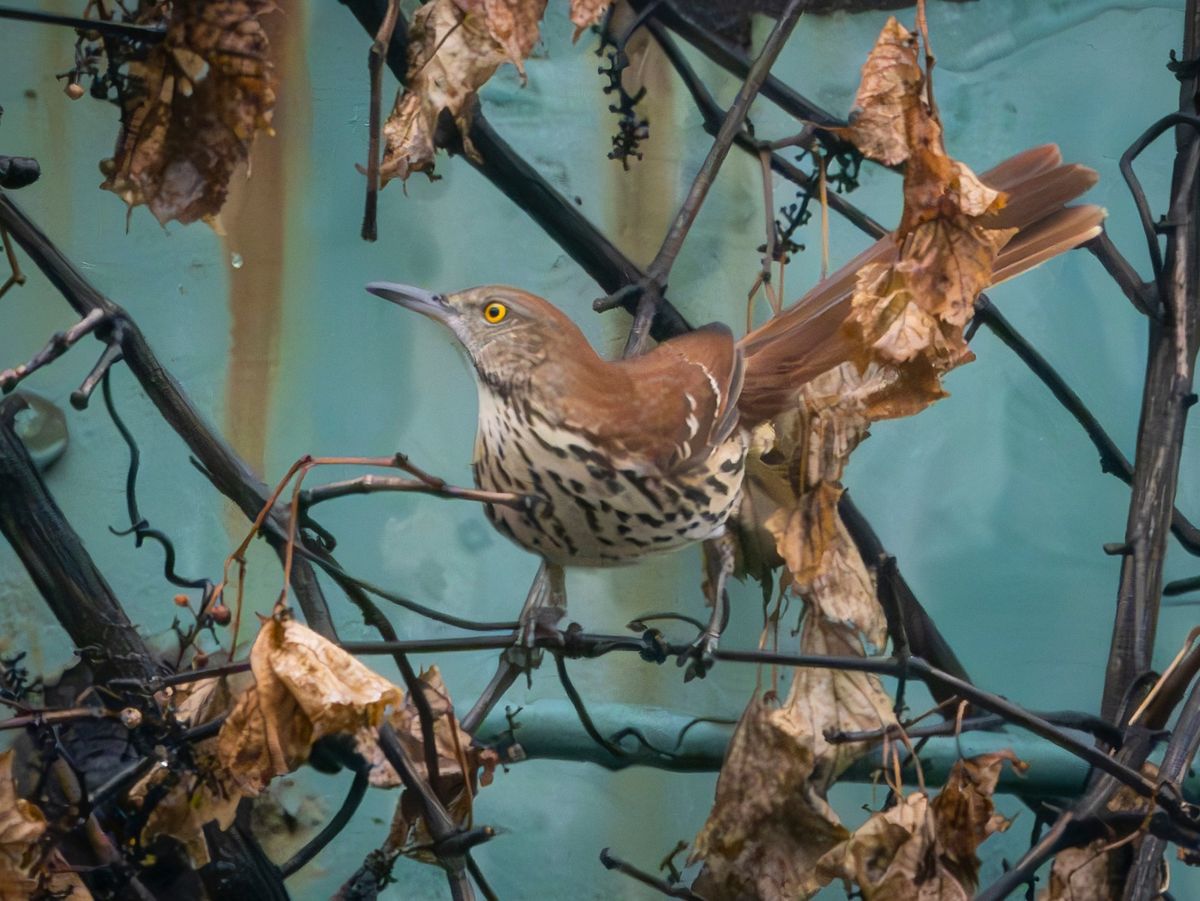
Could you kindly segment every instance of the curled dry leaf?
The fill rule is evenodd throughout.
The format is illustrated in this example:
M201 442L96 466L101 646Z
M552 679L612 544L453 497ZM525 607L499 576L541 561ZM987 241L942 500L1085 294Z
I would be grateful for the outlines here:
M460 9L470 17L478 17L493 41L501 47L508 61L516 67L523 80L525 79L524 60L528 57L539 38L539 24L545 9L545 0L454 0Z
M307 759L314 742L324 736L338 733L355 734L364 729L377 730L388 707L398 707L404 698L400 689L321 636L291 618L287 610L281 610L264 621L249 656L256 685L243 694L221 728L218 738L218 753L222 764L245 794L254 797L276 776L291 771Z
M743 713L732 738L717 786L713 810L694 844L694 857L705 860L705 867L693 890L713 901L728 898L781 898L806 896L818 887L813 878L813 866L825 851L849 835L811 779L816 763L811 722L795 709L773 705L757 694Z
M193 867L203 867L211 861L204 825L214 821L222 831L232 823L244 794L230 772L221 765L216 752L216 736L192 744L192 756L186 767L162 761L127 792L127 802L138 810L150 805L140 837L143 846L148 846L161 834L181 841ZM235 703L230 678L220 677L202 680L164 691L157 698L163 710L182 726L197 727L226 714Z
M812 490L804 493L791 508L781 507L764 524L776 537L776 547L795 583L810 583L820 575L824 567L827 553L831 550L837 535L838 522L837 505L842 490L839 486L823 481Z
M866 901L967 901L977 884L979 862L975 849L990 835L1008 828L1009 820L995 813L992 796L1005 761L1021 770L1026 766L1008 750L956 762L941 792L931 800L924 792L913 792L888 809L874 814L843 843L829 851L817 864L817 873L823 885L840 878L848 888L856 887Z
M46 817L35 804L18 796L12 772L16 752L10 750L0 753L0 901L20 901L39 895L76 901L85 901L92 897L75 873L58 869L62 862L58 854L38 846L47 829Z
M1118 836L1105 835L1095 839L1082 847L1068 848L1055 855L1048 886L1038 894L1038 901L1120 901L1125 895L1125 885L1129 869L1140 840L1132 842L1119 840ZM1128 812L1146 809L1144 800L1128 787L1121 787L1107 804L1110 812ZM1143 773L1151 778L1157 778L1157 771L1151 764L1143 768Z
M863 67L850 127L845 131L864 154L887 165L897 165L909 157L909 145L906 139L905 118L910 114L913 95L921 89L924 79L917 56L917 37L890 17Z
M192 760L186 770L163 762L130 789L126 799L134 809L152 805L140 835L142 846L148 846L159 836L169 836L181 842L193 867L205 867L212 859L203 827L214 821L222 831L234 822L238 806L244 796L238 785L222 767L215 753L215 739L210 739L196 744Z
M576 26L572 41L577 41L583 31L600 20L603 15L612 6L613 0L571 0L570 9L570 20Z
M892 263L874 263L863 267L857 276L848 327L862 339L862 364L874 359L894 367L918 366L924 370L921 381L927 384L930 366L938 374L970 360L962 329L972 316L977 295L991 283L996 257L1017 230L988 228L984 222L1004 207L1007 195L983 183L968 166L946 155L941 125L926 96L927 80L920 68L918 39L892 18L887 22L863 70L853 123L842 132L866 155L889 164L904 163L904 211L896 233L900 256Z
M817 864L817 874L824 884L840 878L848 888L856 887L866 901L966 901L970 896L939 859L936 829L928 798L924 793L916 792L903 798L893 807L875 814L847 840L831 850Z
M28 897L36 885L35 871L39 856L36 844L46 830L46 820L40 809L30 802L17 796L12 771L14 752L10 750L0 754L0 899Z
M1025 772L1029 767L1010 750L1006 750L957 761L943 787L931 804L938 831L942 862L964 886L973 889L978 885L979 860L975 851L989 835L1007 830L1010 821L995 811L993 796L1003 767L1006 762L1019 772Z
M1006 198L945 153L940 125L926 95L917 38L891 18L864 68L856 118L845 133L867 154L890 164L905 163L905 210L896 234L897 260L863 266L857 275L847 330L861 348L859 359L825 373L802 389L798 409L761 434L748 464L743 517L762 526L742 530L742 559L747 568L781 560L788 571L782 584L803 599L805 607L801 645L804 652L861 656L884 645L887 633L873 578L838 514L842 475L849 456L875 420L913 414L943 396L940 374L973 358L962 337L978 293L990 282L995 258L1014 230L987 229L980 220L1002 208ZM973 847L1002 822L992 819L988 779L995 760L959 770L934 809L923 794L876 818L837 849L832 846L836 817L807 799L823 800L826 789L864 748L827 742L825 731L866 731L894 722L891 702L878 679L869 675L807 668L796 673L783 708L769 711L757 697L738 727L734 745L747 749L726 759L711 817L697 840L697 854L706 858L703 889L717 897L798 895L813 889L805 866L823 854L825 882L837 876L858 884L867 897L909 898L918 873L926 874L924 898L964 898L978 868ZM824 823L801 838L787 830L795 811L781 812L758 796L761 769L792 779L772 789L805 800L801 812ZM788 725L789 744L757 735L782 721ZM938 817L963 834L938 844ZM738 743L752 729L756 740Z
M826 732L871 730L893 723L892 701L873 674L801 668L794 671L789 695L780 706L755 695L738 725L718 783L714 807L694 846L706 864L695 890L709 898L769 898L806 896L819 888L814 875L816 861L849 835L825 800L828 789L849 764L866 750L862 744L830 744ZM866 377L849 364L806 385L799 410L775 421L769 435L770 449L759 454L751 476L762 488L755 502L761 514L770 503L777 506L764 524L789 572L787 583L805 600L801 652L864 656L867 644L878 645L884 641L884 620L876 599L873 581L837 513L840 479L848 455L866 434L870 393L889 384L876 366Z
M435 787L452 818L461 825L470 821L473 799L480 784L487 785L498 760L494 751L473 748L471 736L460 728L439 670L436 666L421 674L419 680L432 712L439 778ZM437 864L437 858L427 851L410 849L428 845L432 838L426 830L419 801L405 791L399 799L385 846L390 853L406 853L426 863ZM406 747L420 774L428 778L420 719L411 699L407 699L405 705L391 714L389 718L400 740ZM360 742L360 752L372 762L371 783L387 787L400 784L399 776L376 747L374 754Z
M145 203L162 224L175 220L185 223L214 217L223 206L234 169L248 160L250 145L258 130L269 130L275 100L273 67L268 58L268 38L258 18L276 8L271 0L176 0L145 6L138 24L166 22L166 38L140 58L129 60L121 93L122 125L113 159L101 163L107 177L102 187L119 195L131 207Z
M468 137L476 93L504 61L513 61L524 77L523 64L538 39L538 24L545 7L545 0L433 0L416 10L409 25L407 83L383 128L385 150L380 172L383 185L395 177L405 181L412 172L433 173L439 128L444 116L457 128L466 154L478 157Z

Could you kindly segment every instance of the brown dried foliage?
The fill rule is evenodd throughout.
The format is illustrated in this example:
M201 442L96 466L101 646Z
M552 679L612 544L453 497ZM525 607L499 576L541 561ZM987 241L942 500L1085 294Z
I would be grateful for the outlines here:
M269 131L275 99L275 82L267 38L259 18L276 8L270 0L173 0L143 7L138 24L167 23L166 39L149 49L142 58L130 60L125 68L126 82L121 92L122 126L113 158L100 165L107 177L102 187L119 195L131 208L145 203L160 222L210 220L222 209L233 172L248 160L251 143L259 130Z
M976 849L989 835L1007 829L1010 821L995 812L992 797L1004 762L1019 768L1026 766L1010 752L999 752L956 762L941 793L931 799L925 792L912 792L889 809L876 813L847 840L831 850L818 862L817 871L822 886L838 878L861 891L863 899L896 901L967 901L976 885L979 865Z
M432 0L413 13L408 32L408 68L406 84L383 128L384 154L380 170L383 185L395 177L405 181L412 172L424 172L433 178L436 148L445 140L438 135L448 125L456 129L466 154L476 158L478 154L468 138L476 94L504 61L513 62L524 77L523 63L538 40L540 22L546 0Z
M220 730L217 751L221 762L244 794L255 797L275 776L292 771L307 759L314 743L328 734L375 734L388 708L400 707L404 696L400 689L327 640L293 619L286 608L265 619L249 656L256 684L242 694Z
M66 901L86 901L92 897L76 873L61 869L63 862L59 854L43 846L41 842L48 828L45 816L35 804L18 796L13 776L14 752L10 750L0 753L0 901L21 901L36 896L60 898Z
M962 335L978 293L990 282L995 256L1014 231L987 228L980 220L1003 207L1005 196L981 183L965 165L947 156L920 62L918 38L890 19L864 67L856 118L844 133L868 155L889 164L905 164L904 214L895 235L900 252L895 263L866 265L859 274L847 330L860 349L857 360L826 372L802 388L796 409L758 430L748 462L742 521L760 524L742 531L742 568L757 573L782 563L782 585L804 601L800 652L861 657L883 647L887 634L872 575L837 513L845 464L874 421L914 414L944 395L939 376L971 358ZM891 700L873 675L817 668L796 670L783 703L756 694L740 721L719 780L714 807L695 844L695 855L706 861L696 889L708 898L806 897L836 878L858 887L866 898L966 899L978 875L977 845L1006 822L995 815L990 801L1005 754L959 763L940 796L915 792L850 835L824 800L829 786L867 748L862 744L829 744L826 732L872 730L894 723Z
M929 374L939 374L972 359L962 335L979 293L991 282L995 257L1017 230L988 228L986 218L1004 208L1006 195L983 184L968 166L946 155L941 124L927 92L928 80L920 67L918 38L892 18L885 26L864 67L856 104L859 110L844 133L864 154L887 164L904 164L904 211L895 235L900 249L896 262L866 264L858 274L848 327L861 338L861 364L873 360L902 369L913 366L926 371L920 383L934 390L915 398L929 404L943 394Z

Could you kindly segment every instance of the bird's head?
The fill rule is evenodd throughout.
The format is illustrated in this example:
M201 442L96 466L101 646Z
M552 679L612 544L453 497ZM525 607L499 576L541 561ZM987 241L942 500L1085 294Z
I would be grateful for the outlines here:
M496 285L481 286L450 294L440 294L402 284L373 282L365 287L368 292L441 322L452 332L466 351L484 381L511 383L555 353L576 354L592 350L583 335L568 317L546 300L516 288Z

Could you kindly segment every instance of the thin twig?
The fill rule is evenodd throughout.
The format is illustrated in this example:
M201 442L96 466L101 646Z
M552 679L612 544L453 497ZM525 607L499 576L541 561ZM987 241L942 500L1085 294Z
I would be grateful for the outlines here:
M1105 229L1098 236L1083 246L1096 257L1137 310L1145 315L1156 318L1161 315L1152 283L1144 282L1133 267L1114 245Z
M55 333L43 348L27 362L0 372L0 391L7 393L29 375L61 356L82 338L90 334L102 325L109 318L103 310L93 309L67 330Z
M660 878L656 877L613 855L607 847L600 851L600 861L606 869L618 871L654 889L667 897L686 899L686 901L706 901L703 897L694 893L685 886L672 884Z
M383 69L387 59L389 46L399 17L399 0L388 0L386 13L369 51L368 64L370 83L369 138L366 173L367 183L362 232L363 239L369 241L377 240L377 209L381 159L380 146Z
M383 723L378 732L380 748L401 779L407 790L412 792L420 803L425 821L434 842L433 851L446 868L452 896L456 901L474 898L474 892L466 873L466 861L470 850L454 848L450 843L457 832L457 825L442 804L427 780L422 778L407 750L389 723Z
M157 43L163 40L166 34L165 27L158 25L138 25L108 20L83 18L34 10L16 9L9 7L0 7L0 19L8 19L67 27L83 31L94 31L106 37L130 39L148 43Z
M642 295L638 301L637 311L625 348L625 357L642 352L649 336L650 326L656 316L658 301L665 289L671 268L721 166L727 156L735 137L742 129L744 120L754 99L796 24L804 6L803 0L791 0L778 19L726 115L721 127L654 259L648 267Z
M739 48L715 35L711 29L696 24L686 17L674 2L663 4L656 10L652 21L660 21L707 57L739 78L746 78L752 67L751 61ZM845 126L844 120L832 115L773 76L767 76L761 88L762 95L794 118L815 123L818 127ZM635 8L645 5L649 0L634 0L633 4Z
M701 80L666 28L652 18L647 24L647 29L659 44L664 54L684 83L703 119L705 130L716 135L723 117L723 111ZM839 194L835 193L828 197L829 207L863 232L877 238L887 234L888 230ZM804 190L815 190L817 186L813 178L778 153L771 152L770 157L771 169ZM743 128L735 137L735 145L747 152L757 156L763 143ZM830 142L832 147L838 146L836 142ZM796 138L790 138L788 143L794 142Z
M619 758L625 756L625 752L617 745L607 739L599 733L587 711L585 703L569 677L564 658L560 653L554 655L557 674L561 684L568 698L572 704L586 733L599 745L615 757Z
M27 279L21 269L10 238L6 229L0 227L0 242L2 242L4 253L10 269L10 274L0 286L0 299L14 286L23 286Z
M266 486L210 425L164 364L159 360L128 313L91 284L79 270L6 193L0 192L0 223L82 318L101 310L121 345L123 361L168 425L182 438L214 485L252 519L262 509L267 493ZM295 575L295 589L308 626L329 639L337 639L333 621L316 575L306 563ZM283 530L273 527L265 531L268 542L282 556Z
M301 495L300 508L305 510L329 500L354 495L361 495L382 492L405 492L422 493L450 499L460 499L521 509L531 502L523 495L463 488L446 484L432 485L424 481L372 475L362 477L340 481L305 490Z

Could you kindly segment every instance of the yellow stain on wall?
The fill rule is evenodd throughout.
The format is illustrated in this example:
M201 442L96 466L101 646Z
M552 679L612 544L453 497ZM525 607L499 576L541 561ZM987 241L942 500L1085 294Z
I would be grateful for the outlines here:
M278 99L274 114L275 136L259 135L252 149L249 176L235 175L221 216L227 265L231 266L228 301L231 315L231 348L227 375L224 432L231 444L253 469L270 481L272 474L264 472L273 385L279 362L285 285L289 174L307 151L310 94L304 59L305 16L274 13L263 18L271 43L271 55L276 68Z

